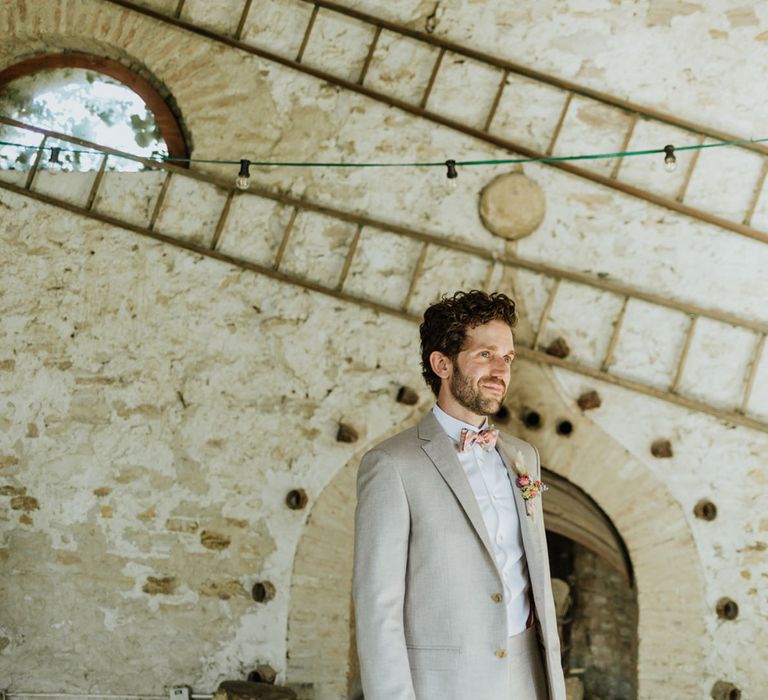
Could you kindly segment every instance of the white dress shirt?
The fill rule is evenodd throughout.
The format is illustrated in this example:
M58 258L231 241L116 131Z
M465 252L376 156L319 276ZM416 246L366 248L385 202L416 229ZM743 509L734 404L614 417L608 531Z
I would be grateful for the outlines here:
M461 430L465 428L473 432L478 432L478 428L452 417L435 405L432 412L449 437L456 443L458 459L465 472L480 509L502 577L504 598L507 612L508 634L512 636L525 630L530 613L529 578L514 495L508 473L496 448L489 452L476 443L467 452L459 453L458 448ZM487 427L487 417L483 428Z

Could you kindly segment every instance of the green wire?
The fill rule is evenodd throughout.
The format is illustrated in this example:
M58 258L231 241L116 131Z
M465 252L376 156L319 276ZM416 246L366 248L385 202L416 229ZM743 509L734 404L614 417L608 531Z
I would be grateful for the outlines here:
M455 161L456 166L468 166L559 162L618 158L665 153L665 148L590 154L571 156L551 156L536 158L519 158ZM266 161L249 161L250 165L256 167L332 167L353 168L376 167L446 167L446 161L432 162L365 162L361 163L327 162L288 162ZM165 156L144 158L133 154L118 152L106 155L135 160L145 160L158 163L171 162L234 165L239 165L241 160L225 160L184 158ZM729 146L746 145L767 142L768 138L739 140L675 147L673 151L682 151ZM87 149L66 148L47 145L43 150L52 150L56 148L63 153L105 155L102 151ZM4 141L0 140L0 146L14 147L30 150L40 150L39 146Z

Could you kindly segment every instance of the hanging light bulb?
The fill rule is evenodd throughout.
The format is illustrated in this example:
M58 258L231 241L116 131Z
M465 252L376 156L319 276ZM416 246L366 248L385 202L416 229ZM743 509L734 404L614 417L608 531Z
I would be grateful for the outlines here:
M47 169L51 171L61 170L63 168L63 164L59 157L61 151L61 147L52 147L50 155L48 162Z
M458 175L456 167L456 163L454 159L445 160L445 164L447 168L447 176L451 189L456 189Z
M676 157L674 153L674 145L666 145L663 150L665 151L664 164L665 170L668 172L672 172L676 169L677 165L677 161Z
M250 160L244 159L240 159L240 169L235 182L236 187L241 190L247 190L250 185Z

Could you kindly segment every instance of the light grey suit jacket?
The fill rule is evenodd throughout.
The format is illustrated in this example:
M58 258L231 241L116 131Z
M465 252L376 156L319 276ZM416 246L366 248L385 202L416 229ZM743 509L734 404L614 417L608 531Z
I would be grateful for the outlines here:
M495 653L506 648L508 636L506 606L493 600L504 588L481 512L453 444L431 411L415 426L378 445L364 456L358 474L353 592L355 607L357 646L365 700L516 700L511 697L509 659ZM535 498L534 516L527 516L519 488L513 485L534 600L539 635L551 700L566 700L540 497ZM538 452L530 443L505 435L496 443L512 480L510 456L520 449L532 479L541 473Z

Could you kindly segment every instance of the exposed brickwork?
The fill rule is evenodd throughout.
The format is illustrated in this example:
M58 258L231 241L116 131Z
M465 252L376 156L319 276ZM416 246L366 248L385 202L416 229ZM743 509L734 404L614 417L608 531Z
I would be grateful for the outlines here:
M585 668L581 675L586 697L613 698L637 698L637 634L638 616L636 593L622 576L602 559L583 547L576 545L574 549L574 579L572 590L574 600L572 608L570 668Z

